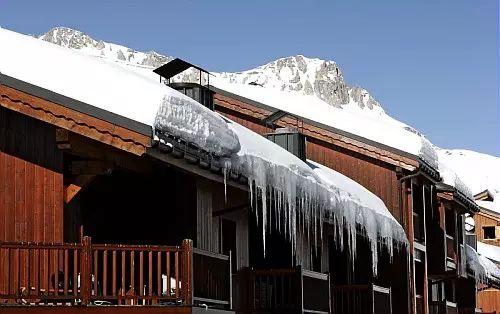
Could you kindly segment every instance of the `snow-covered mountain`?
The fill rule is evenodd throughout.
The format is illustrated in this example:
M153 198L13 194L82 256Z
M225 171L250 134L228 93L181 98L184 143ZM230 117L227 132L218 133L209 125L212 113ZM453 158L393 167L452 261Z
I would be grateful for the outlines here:
M385 112L379 104L365 89L357 86L351 87L346 84L340 69L334 61L308 58L300 55L278 59L256 68L240 72L234 72L212 73L217 76L227 80L232 83L257 85L267 88L278 89L282 91L291 91L306 95L313 95L329 104L340 108L352 105L371 111L378 115ZM65 47L79 50L87 54L146 67L157 67L173 59L173 57L159 54L153 51L145 52L140 52L130 48L115 44L97 40L80 31L58 26L38 37L41 39ZM184 73L183 80L190 76L193 80L198 78L198 73Z
M345 81L341 70L335 62L309 58L301 55L297 55L276 60L250 70L238 72L231 72L213 73L220 82L231 85L259 87L266 90L275 90L297 95L314 97L322 102L338 109L337 113L346 112L374 121L385 126L391 125L391 130L398 130L400 137L413 141L423 136L419 131L387 115L381 105L364 88L356 86L349 86ZM58 27L50 30L38 38L61 46L80 51L85 54L114 61L136 71L150 74L151 70L173 59L173 57L159 54L153 51L147 52L140 52L127 47L95 39L79 31L68 28ZM497 205L500 212L500 158L471 151L441 149L436 147L432 147L437 153L440 163L454 171L470 189L474 193L478 193L487 188L497 196ZM181 80L197 81L198 73L186 71L179 76Z

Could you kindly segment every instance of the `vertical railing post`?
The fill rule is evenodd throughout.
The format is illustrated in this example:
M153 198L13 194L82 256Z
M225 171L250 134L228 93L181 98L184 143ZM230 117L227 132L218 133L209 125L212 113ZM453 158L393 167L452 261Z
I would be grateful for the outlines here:
M229 254L229 309L231 310L233 307L233 299L232 282L232 257L231 259L232 253L230 249Z
M298 280L299 296L299 302L300 302L298 307L300 311L300 313L304 313L304 302L303 283L303 278L302 267L300 266L297 267Z
M183 262L182 269L182 292L184 299L184 305L192 305L193 297L193 245L192 240L188 239L182 240L182 257L183 255L182 262Z
M83 236L83 247L81 255L80 276L80 280L82 300L82 305L88 305L90 302L90 294L92 282L91 273L91 238L87 236Z

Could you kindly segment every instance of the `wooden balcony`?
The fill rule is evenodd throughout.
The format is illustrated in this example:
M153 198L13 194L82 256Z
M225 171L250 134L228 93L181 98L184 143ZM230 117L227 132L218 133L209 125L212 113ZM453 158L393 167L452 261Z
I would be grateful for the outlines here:
M237 309L244 313L330 313L330 288L329 275L304 270L300 268L280 269L252 269L248 268L241 271L239 277L240 294Z
M191 305L201 302L223 308L231 308L231 262L229 257L192 248L191 240L184 240L180 246L123 245L109 244L92 244L90 237L85 237L82 243L68 244L22 243L0 243L0 303L30 305L127 305L131 306L142 305Z
M388 314L392 313L392 307L391 292L390 288L386 288L371 284L372 285L357 285L333 286L332 291L332 305L333 313L358 314Z
M452 302L446 301L431 301L429 305L429 313L432 314L458 314L457 304Z

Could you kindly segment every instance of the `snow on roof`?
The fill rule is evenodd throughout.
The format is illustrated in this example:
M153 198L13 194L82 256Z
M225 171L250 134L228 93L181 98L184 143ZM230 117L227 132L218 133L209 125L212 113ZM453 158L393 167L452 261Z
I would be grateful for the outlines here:
M309 96L291 92L272 89L259 86L230 83L219 76L211 80L212 85L226 91L283 111L332 127L351 133L423 158L432 166L435 164L433 146L424 137L412 132L408 126L382 113L377 115L369 114L360 109L356 111L357 105L347 106L349 110L338 108L327 103L314 96Z
M287 232L295 237L302 223L294 220L298 211L310 230L312 224L321 228L324 212L331 212L338 227L346 226L350 231L350 251L355 253L356 223L360 223L366 231L376 255L377 237L381 237L392 254L392 240L407 243L404 231L378 199L345 177L330 170L311 163L307 164L277 145L247 129L209 110L190 98L158 82L153 74L142 70L130 71L129 67L93 57L27 36L0 28L0 69L1 73L110 112L159 129L192 143L216 155L229 157L230 166L248 177L251 187L254 182L259 190L251 193L261 193L265 213L267 190L271 186L275 197L275 209L287 218ZM301 200L298 207L296 199ZM374 263L376 269L376 257Z
M466 245L466 260L469 267L473 272L475 276L477 281L487 282L488 280L500 281L500 270L497 265L484 256L479 254L475 249L468 245Z
M477 252L481 255L482 255L499 264L500 264L500 247L488 244L481 242L477 241Z
M141 75L140 72L130 71L116 63L93 57L28 36L0 28L0 69L1 73L116 114L147 125L160 128L187 141L192 142L216 155L230 155L240 149L237 139L233 132L229 130L226 123L217 115L190 98L162 84L152 76Z
M500 202L497 197L494 201L476 201L476 202L480 207L498 214L500 214Z
M403 229L391 215L380 199L350 179L328 168L312 162L306 163L276 144L238 124L228 120L231 129L238 135L241 148L236 157L231 160L231 168L235 171L243 174L249 178L249 184L253 200L258 193L262 198L262 217L267 217L267 210L275 210L278 217L284 217L286 222L284 228L294 245L301 226L301 221L295 221L295 213L299 212L305 218L306 230L312 230L315 242L317 239L316 230L322 227L323 218L327 216L332 217L332 221L340 231L345 226L349 234L349 249L353 255L356 250L355 236L357 223L361 226L366 233L372 247L374 273L377 271L377 242L379 238L383 240L390 254L392 254L393 241L400 243L408 243ZM272 195L275 203L268 208L267 195ZM263 232L266 232L266 220L264 220ZM252 191L254 182L258 191ZM343 245L341 236L336 239ZM301 205L297 207L297 198Z
M477 194L486 190L490 191L495 200L493 203L493 210L500 212L500 182L498 174L500 171L500 158L498 157L467 150L457 150L437 149L440 163L455 172L460 179L469 187L473 194Z

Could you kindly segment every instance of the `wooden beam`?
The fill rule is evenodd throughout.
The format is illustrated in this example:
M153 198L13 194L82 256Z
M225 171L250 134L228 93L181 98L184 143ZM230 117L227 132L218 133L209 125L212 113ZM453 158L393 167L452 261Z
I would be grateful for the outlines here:
M28 94L0 84L0 106L4 107L9 109L67 130L84 136L139 156L145 153L146 147L151 147L151 137L135 132L114 124L68 108L63 106Z
M212 214L213 217L216 217L233 212L250 208L250 204L246 203L247 204L243 204L220 210L214 211Z
M72 175L106 175L111 173L115 165L111 161L95 160L86 160L84 161L75 161L71 162L70 169Z
M73 183L64 186L64 199L65 203L68 203L83 189L97 176L94 175L81 175L76 177Z

